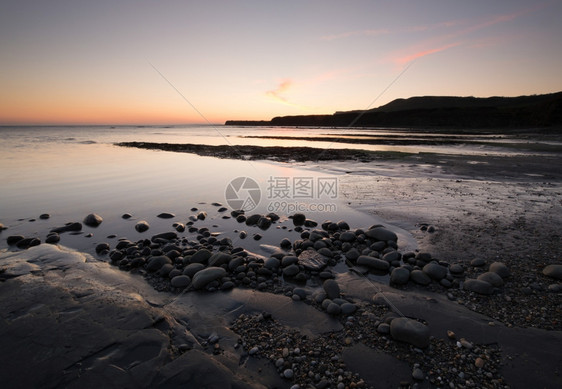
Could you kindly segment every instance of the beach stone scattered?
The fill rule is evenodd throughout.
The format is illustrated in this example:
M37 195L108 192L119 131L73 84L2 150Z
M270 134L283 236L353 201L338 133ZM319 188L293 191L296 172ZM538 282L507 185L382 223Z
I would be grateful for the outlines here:
M410 272L407 268L401 267L397 268L394 268L391 273L390 280L391 284L402 285L407 284L409 280L410 276Z
M272 223L271 219L267 217L260 217L256 224L260 229L265 230L269 229Z
M357 258L357 265L366 266L372 269L377 270L386 271L389 269L390 265L387 261L369 256L365 255L362 255Z
M340 241L345 242L352 242L356 240L356 234L350 231L346 231L340 234Z
M300 213L295 213L292 218L294 226L303 226L306 220L306 216L304 214Z
M294 264L287 266L283 271L283 275L288 277L292 277L296 276L299 272L300 271L299 267L295 264Z
M401 317L392 320L390 324L390 333L393 339L411 344L419 348L427 348L429 345L430 332L429 327L415 320L409 318Z
M282 249L289 250L290 250L292 246L292 242L289 239L285 238L280 242L280 246Z
M64 232L72 232L81 231L82 229L82 224L79 222L70 222L61 227L58 227L51 230L51 232L61 233Z
M94 213L90 213L92 214L89 214L84 218L83 223L87 226L92 227L96 227L100 225L103 221L102 217Z
M341 312L344 316L348 316L356 312L357 308L358 307L354 304L347 302L344 303L340 305L341 311Z
M383 227L376 227L365 231L365 235L369 238L379 241L392 241L396 242L398 240L397 235L393 232Z
M45 240L46 243L51 244L57 244L60 240L60 235L57 233L52 232L48 234Z
M156 242L159 240L172 240L177 238L177 234L174 232L163 232L165 233L160 233L153 236L152 236L151 240L152 242Z
M50 214L46 213L42 214L39 217L39 219L44 220L46 220L50 218Z
M340 292L341 294L340 288L338 284L335 280L331 279L328 279L323 282L323 288L326 293L327 297L332 300L340 297Z
M209 266L220 266L224 264L228 264L232 257L230 254L223 252L216 252L211 255L208 260Z
M493 285L483 280L475 279L468 279L464 281L464 289L470 291L480 294L485 295L491 295L494 289Z
M207 216L207 213L203 211L200 211L197 215L197 219L200 220L205 220Z
M189 276L185 275L177 275L171 279L171 285L174 287L179 288L183 288L189 286L191 282L191 278Z
M172 213L166 212L164 212L157 215L158 218L167 219L174 218L176 215Z
M413 369L412 376L413 379L420 381L424 380L424 376L425 377L423 372L421 369L416 367L416 368Z
M204 269L205 265L201 263L191 263L184 267L183 274L189 276L191 279L198 272Z
M431 282L431 280L427 274L420 270L416 269L417 270L413 270L410 274L410 279L416 283L420 285L429 285Z
M150 227L148 222L143 220L141 220L135 224L135 230L140 233L147 231L149 228Z
M21 249L27 249L31 247L40 245L42 241L38 238L34 237L32 238L24 238L20 240L17 241L16 246Z
M462 265L458 264L452 264L449 268L450 273L455 276L462 276L464 273L464 269Z
M96 247L95 250L97 254L100 254L109 252L110 248L109 244L104 242L103 243L99 243Z
M124 213L121 217L124 219L129 219L133 216L129 213Z
M553 278L560 280L562 280L562 264L552 264L545 267L542 272L545 276Z
M470 265L474 267L481 267L485 265L485 260L481 258L476 258L472 260L471 259Z
M340 314L341 312L341 308L337 303L331 302L327 305L326 311L328 314L336 316Z
M248 217L247 217L245 221L247 226L253 226L257 224L258 222L262 217L262 215L258 214L254 214Z
M447 276L447 268L438 264L434 262L432 262L427 264L423 267L423 272L429 276L431 278L437 281L439 281Z
M510 272L508 268L504 263L500 262L495 262L490 265L489 270L490 272L494 272L498 274L501 278L506 278L510 276Z
M327 256L323 255L319 252L312 250L304 250L298 257L298 262L306 269L312 271L321 271L328 265L328 260Z
M198 272L194 275L192 280L192 284L195 289L200 289L204 287L212 281L223 277L227 274L225 269L221 267L208 267Z
M148 261L146 266L147 270L151 272L155 272L161 269L164 265L168 264L172 264L172 262L170 258L162 255L163 256L157 256L151 257Z
M8 245L12 246L18 244L16 243L24 239L24 236L20 235L11 235L13 236L8 236L8 238L6 240Z
M502 278L497 273L489 271L481 274L476 278L479 280L485 281L489 283L493 286L496 287L500 287L504 285L504 282Z
M191 256L190 261L192 263L207 263L212 254L209 250L205 249L201 249Z

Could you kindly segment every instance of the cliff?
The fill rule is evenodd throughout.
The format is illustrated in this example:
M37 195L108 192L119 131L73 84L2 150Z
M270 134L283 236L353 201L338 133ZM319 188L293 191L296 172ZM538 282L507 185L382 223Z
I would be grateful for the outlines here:
M514 97L493 97L487 98L465 97L433 96L413 97L406 99L397 99L383 106L365 111L358 110L322 115L304 115L276 117L268 121L254 121L232 120L227 121L225 125L268 126L359 127L411 127L470 128L480 129L491 128L529 128L562 127L562 92L549 94Z

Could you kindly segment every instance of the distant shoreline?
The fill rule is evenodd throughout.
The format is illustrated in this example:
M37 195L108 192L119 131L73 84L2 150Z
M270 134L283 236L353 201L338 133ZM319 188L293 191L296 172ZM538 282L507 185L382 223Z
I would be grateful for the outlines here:
M276 117L270 120L228 120L224 125L253 126L302 126L325 127L391 127L461 129L465 128L476 129L494 129L553 128L562 129L562 92L529 96L480 98L470 97L434 96L414 97L407 99L397 99L383 106L368 110L359 110L317 115L300 115Z

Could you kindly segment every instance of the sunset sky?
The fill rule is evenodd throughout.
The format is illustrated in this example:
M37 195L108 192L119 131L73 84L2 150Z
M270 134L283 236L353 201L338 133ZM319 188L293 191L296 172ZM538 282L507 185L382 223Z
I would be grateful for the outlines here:
M487 96L514 96L562 91L562 1L483 0L457 1L444 0L300 1L235 1L51 0L47 1L3 0L0 5L0 124L121 124L222 123L228 119L267 119L282 115L316 114L377 107L397 98L428 95Z

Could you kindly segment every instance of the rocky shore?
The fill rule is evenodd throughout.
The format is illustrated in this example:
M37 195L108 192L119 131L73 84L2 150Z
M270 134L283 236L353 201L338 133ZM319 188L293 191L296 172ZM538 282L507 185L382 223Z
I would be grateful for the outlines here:
M280 380L277 387L318 388L376 387L382 376L386 387L515 387L519 384L504 377L517 369L505 368L510 363L518 367L511 352L516 341L508 331L513 323L503 317L471 319L479 324L456 323L451 317L457 314L449 306L471 306L511 300L504 290L514 275L507 264L476 258L470 262L439 260L427 252L400 252L395 232L380 225L353 229L346 221L318 223L302 214L291 215L281 227L299 233L299 240L283 239L266 257L244 250L245 230L260 231L252 234L255 239L275 228L281 218L277 214L247 215L242 210L231 210L226 217L235 218L241 227L238 236L226 236L206 227L197 227L207 216L206 212L195 213L186 223L172 222L170 230L136 241L120 238L114 245L104 241L96 246L97 260L106 261L115 268L140 275L158 292L171 293L181 300L186 295L206 293L220 300L233 289L248 290L280 297L291 304L305 304L339 324L330 331L312 334L300 328L279 323L273 309L250 310L239 315L230 315L231 346L240 364L252 364L251 360L263 360L276 373L265 380ZM545 286L542 296L552 296L553 306L542 311L539 327L554 330L553 335L560 338L559 303L562 264L549 264L535 273ZM2 255L0 276L4 290L20 277L31 274L47 277L50 269L31 269L41 258L30 261L23 268L21 261L5 261L16 254L9 252ZM198 340L206 358L222 357L228 352L217 334ZM40 239L20 236L6 236L9 243L23 249L42 246ZM53 244L59 242L52 236L79 231L82 223L74 222L54 229L46 237ZM194 349L193 344L174 344L170 357L173 362ZM4 332L14 331L9 318L15 311L8 306L4 320ZM83 223L99 225L104 221L100 215L91 214L84 218ZM546 368L554 375L543 377L546 387L560 379L555 371ZM364 358L382 362L380 368L374 370L366 364ZM423 303L408 301L437 291ZM227 209L216 202L216 212L225 215ZM438 306L419 311L429 301ZM175 218L174 214L162 213L159 218ZM396 373L388 376L386 368ZM474 334L482 331L487 332L484 336ZM303 328L308 320L302 317ZM193 313L183 312L185 318Z
M31 233L13 234L9 225L0 224L0 238L6 248L0 252L0 343L0 381L7 387L98 387L329 388L559 388L562 384L559 345L562 341L562 247L559 226L562 222L562 173L558 154L505 156L377 153L343 150L323 154L330 163L315 162L313 166L338 175L339 193L348 206L389 221L383 225L353 225L343 220L328 221L304 214L251 214L215 203L180 212L155 212L153 219L147 216L90 214L40 232L39 221L51 221L49 213L39 215ZM312 155L308 149L178 145L137 143L120 145L231 158L305 162ZM416 250L404 249L393 225L411 233L418 244ZM64 247L77 239L92 241L90 252L78 252ZM121 221L126 228L101 236L109 219Z

